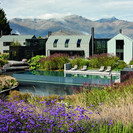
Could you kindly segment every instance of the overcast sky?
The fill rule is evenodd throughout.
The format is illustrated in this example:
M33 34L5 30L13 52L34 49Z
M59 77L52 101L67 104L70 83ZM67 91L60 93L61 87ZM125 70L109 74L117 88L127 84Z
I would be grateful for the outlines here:
M73 14L85 17L92 20L96 20L102 18L109 18L114 16L119 19L123 20L132 21L133 23L133 0L0 0L0 8L3 8L6 14L6 16L8 19L17 18L41 18L45 19L52 18L58 18L63 17L67 15L71 15Z

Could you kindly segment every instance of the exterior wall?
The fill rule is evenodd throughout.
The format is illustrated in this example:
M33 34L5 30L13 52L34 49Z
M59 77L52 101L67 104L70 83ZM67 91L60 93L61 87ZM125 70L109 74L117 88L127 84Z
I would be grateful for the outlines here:
M52 50L57 51L55 50L60 51L84 51L85 55L85 57L89 57L89 45L91 38L91 36L87 35L89 36L85 35L84 36L82 35L77 36L79 35L65 35L67 36L63 35L65 36L50 36L47 41L46 44L46 56L49 56L50 55L50 51ZM53 43L55 39L58 39L57 46L58 47L53 47ZM77 41L78 39L82 39L81 44L80 42L80 47L77 47ZM69 44L68 42L68 46L66 49L65 44L66 39L70 39Z
M4 50L8 50L9 52L9 46L3 46L3 43L6 42L13 42L11 41L3 41L5 42L1 41L0 42L0 51L2 54ZM18 42L22 45L20 46L26 46L24 45L25 41L20 41Z
M25 46L25 39L26 39L30 38L28 39L32 38L32 35L26 35L28 36L24 35L4 35L6 36L2 36L0 39L0 53L3 53L4 50L8 50L9 52L9 46L3 46L4 42L9 42L16 41L14 42L18 41L21 45L21 46Z
M108 41L107 53L113 54L116 55L116 40L124 40L124 61L127 63L129 63L133 56L133 40L124 35L120 34L116 35L115 37Z

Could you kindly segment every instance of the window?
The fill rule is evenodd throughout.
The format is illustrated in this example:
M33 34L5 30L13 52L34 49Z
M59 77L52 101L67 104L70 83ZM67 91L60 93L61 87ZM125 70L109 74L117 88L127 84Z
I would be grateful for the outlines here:
M68 44L70 39L66 39L65 43L65 47L68 47Z
M77 42L77 47L80 47L81 39L78 39Z
M10 46L11 42L3 42L3 46Z
M9 53L9 50L3 50L3 53Z
M53 47L57 47L57 45L58 39L55 39L53 45Z
M116 40L116 49L123 49L124 47L124 40Z

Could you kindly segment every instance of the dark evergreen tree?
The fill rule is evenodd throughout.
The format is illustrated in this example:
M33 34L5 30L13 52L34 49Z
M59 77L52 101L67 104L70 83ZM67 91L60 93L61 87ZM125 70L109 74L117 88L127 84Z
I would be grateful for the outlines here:
M7 20L6 15L3 9L0 9L0 37L2 33L4 35L9 35L11 33L12 29L11 29L8 21Z

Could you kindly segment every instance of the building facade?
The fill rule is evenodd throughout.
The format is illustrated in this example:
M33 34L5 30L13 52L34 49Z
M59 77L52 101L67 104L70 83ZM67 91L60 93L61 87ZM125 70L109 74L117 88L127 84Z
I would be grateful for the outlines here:
M50 35L46 43L46 56L48 56L55 53L65 53L71 56L77 55L87 58L85 57L89 57L91 53L91 35L60 35L58 36L54 35Z
M107 53L112 54L116 56L119 56L120 60L122 60L126 62L127 63L128 63L132 60L133 56L133 40L130 38L120 33L108 41L107 46Z
M25 42L25 46L10 46L10 59L15 60L22 60L24 58L29 59L34 56L39 55L44 55L46 54L45 50L46 52L46 48L45 46L47 39L48 38L43 39L39 39L34 36L30 39L26 39Z
M30 39L34 36L32 35L3 35L0 39L0 53L9 53L9 47L11 43L11 42L15 41L14 42L18 41L21 45L21 46L25 46L25 39Z

